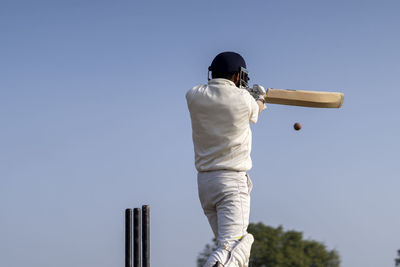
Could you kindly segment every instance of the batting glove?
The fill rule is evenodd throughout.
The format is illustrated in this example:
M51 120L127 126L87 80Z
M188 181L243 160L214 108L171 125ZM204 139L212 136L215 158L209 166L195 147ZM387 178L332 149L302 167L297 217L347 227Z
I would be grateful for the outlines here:
M265 98L266 92L263 86L256 84L254 84L252 90L252 95L255 99L260 101L264 103L265 103Z

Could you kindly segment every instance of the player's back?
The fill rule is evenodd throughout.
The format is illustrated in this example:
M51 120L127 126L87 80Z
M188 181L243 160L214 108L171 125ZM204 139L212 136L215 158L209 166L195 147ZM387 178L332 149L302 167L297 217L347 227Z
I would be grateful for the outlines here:
M246 90L240 89L231 81L224 79L213 79L206 85L198 85L191 89L186 95L189 110L191 116L196 168L200 171L222 170L223 169L228 170L245 171L251 168L250 150L251 146L251 133L249 125L249 121L252 112L251 101L254 101Z

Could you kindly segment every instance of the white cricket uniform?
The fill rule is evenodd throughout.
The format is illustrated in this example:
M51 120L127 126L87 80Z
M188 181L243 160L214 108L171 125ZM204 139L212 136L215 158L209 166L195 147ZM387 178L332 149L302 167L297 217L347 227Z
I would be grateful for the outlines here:
M205 266L213 266L217 260L224 264L228 259L231 251L242 237L246 235L249 221L251 181L246 172L253 166L250 157L252 136L249 123L256 123L258 118L259 106L247 90L238 88L233 82L226 79L212 79L205 85L197 85L187 92L186 97L191 117L196 169L198 170L198 188L200 201L205 214L218 241L218 248L210 257ZM249 255L251 243L246 245ZM247 266L246 262L239 266Z

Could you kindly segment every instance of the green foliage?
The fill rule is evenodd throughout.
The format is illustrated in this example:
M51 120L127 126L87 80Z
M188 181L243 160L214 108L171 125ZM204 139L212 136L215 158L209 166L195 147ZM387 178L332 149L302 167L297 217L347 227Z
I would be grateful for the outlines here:
M249 266L252 267L340 267L340 258L336 250L328 250L324 244L311 240L303 240L303 233L295 231L284 231L282 226L275 228L259 223L255 224L251 223L248 228L248 232L252 233L255 239L252 248ZM213 245L207 245L203 251L199 256L197 260L197 266L201 267L205 262L216 246L216 242L214 238Z
M395 259L395 266L398 267L400 266L400 250L397 251L399 257Z

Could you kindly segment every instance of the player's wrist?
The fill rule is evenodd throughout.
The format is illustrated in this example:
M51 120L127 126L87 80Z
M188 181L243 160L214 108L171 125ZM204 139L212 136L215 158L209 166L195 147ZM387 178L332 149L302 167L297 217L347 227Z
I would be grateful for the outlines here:
M260 103L265 104L266 100L265 102L265 96L263 95L259 95L256 100L257 101L262 102Z

